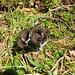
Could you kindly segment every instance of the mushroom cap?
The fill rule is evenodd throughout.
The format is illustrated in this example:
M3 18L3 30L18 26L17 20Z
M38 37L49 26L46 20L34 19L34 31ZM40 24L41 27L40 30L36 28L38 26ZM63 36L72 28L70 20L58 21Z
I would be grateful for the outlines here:
M25 48L29 46L29 47L34 48L35 51L34 52L36 51L37 53L36 49L38 48L40 51L47 42L48 36L50 34L50 30L48 29L44 29L40 27L32 27L30 31L30 29L26 29L20 33L18 42L18 46L21 48Z

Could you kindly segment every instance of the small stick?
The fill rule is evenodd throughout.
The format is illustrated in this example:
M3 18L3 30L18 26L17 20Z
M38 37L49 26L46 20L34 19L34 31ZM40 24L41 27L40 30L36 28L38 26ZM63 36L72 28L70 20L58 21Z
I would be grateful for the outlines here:
M61 6L49 11L43 15L43 16L39 18L35 24L36 27L37 25L41 19L43 17L47 15L47 14L52 12L58 9L60 9L64 7L68 7L75 6L75 5L64 5L66 6Z
M71 30L71 29L66 22L65 23L62 19L56 18L46 17L42 17L39 19L45 18L46 19L50 19L63 22L67 27ZM38 22L38 21L37 20L37 22Z
M59 59L51 70L52 72L54 69L60 61L61 60L65 57L64 56Z
M72 17L72 13L70 16L71 19L72 29L74 29L73 21Z
M71 62L65 64L71 64L75 63L75 61Z
M69 69L65 71L62 75L64 75L71 70L69 70Z

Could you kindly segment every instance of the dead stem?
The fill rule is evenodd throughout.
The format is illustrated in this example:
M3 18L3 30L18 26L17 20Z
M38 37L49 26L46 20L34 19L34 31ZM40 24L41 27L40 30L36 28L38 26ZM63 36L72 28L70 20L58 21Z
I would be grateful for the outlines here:
M69 69L65 71L62 75L64 75L71 70L69 70Z
M60 69L60 74L63 68L63 60L62 58L61 68Z
M43 16L39 18L35 24L36 27L37 25L41 19L41 18L46 16L47 14L59 9L63 8L64 7L68 7L75 6L75 5L64 5L66 6L61 6L49 11L43 15Z
M73 30L74 28L72 16L72 14L70 14L71 21L72 27Z
M59 59L51 70L52 72L54 69L60 61L60 60L64 59L64 56Z
M71 62L65 64L70 64L75 63L75 61Z

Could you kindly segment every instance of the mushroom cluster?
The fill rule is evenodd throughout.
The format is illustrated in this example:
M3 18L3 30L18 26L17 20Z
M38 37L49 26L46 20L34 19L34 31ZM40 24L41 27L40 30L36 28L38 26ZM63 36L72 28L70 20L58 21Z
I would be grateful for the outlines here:
M50 33L49 29L45 29L38 27L33 27L30 29L26 29L20 33L18 42L18 46L21 48L26 48L27 47L31 48L31 52L32 51L36 54L37 54L41 51L39 50L42 50L43 46L47 43L48 37L48 36Z

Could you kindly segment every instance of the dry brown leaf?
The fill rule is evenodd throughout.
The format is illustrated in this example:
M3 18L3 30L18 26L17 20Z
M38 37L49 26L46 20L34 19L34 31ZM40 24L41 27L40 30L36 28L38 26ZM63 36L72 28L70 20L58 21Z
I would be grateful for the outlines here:
M17 10L25 12L30 12L34 9L32 8L22 8L20 5L19 7L18 5Z
M19 11L28 12L29 12L33 9L29 8L24 8Z
M65 39L58 40L58 42L64 45L66 45L66 39L64 38Z
M32 8L23 8L23 10L21 6L18 6L17 9L18 11L22 12L26 13L25 14L29 12L31 14L33 13L31 12L36 10Z
M65 71L64 72L62 75L65 75L68 71L69 73L69 69Z

